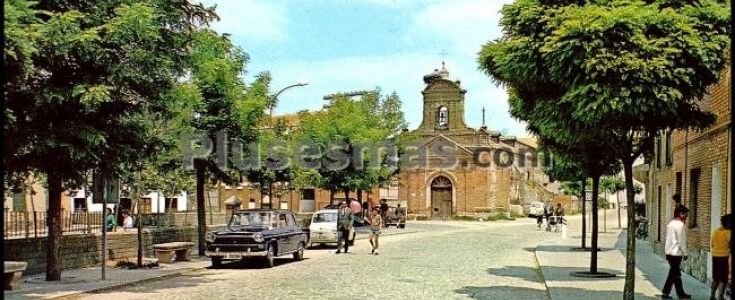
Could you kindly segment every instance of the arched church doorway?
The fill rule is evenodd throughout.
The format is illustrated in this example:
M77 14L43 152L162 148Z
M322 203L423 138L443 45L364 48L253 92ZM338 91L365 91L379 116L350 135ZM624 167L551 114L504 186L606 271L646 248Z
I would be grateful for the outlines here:
M452 213L452 182L446 177L440 176L431 181L431 193L432 215L432 219L447 219L451 217Z

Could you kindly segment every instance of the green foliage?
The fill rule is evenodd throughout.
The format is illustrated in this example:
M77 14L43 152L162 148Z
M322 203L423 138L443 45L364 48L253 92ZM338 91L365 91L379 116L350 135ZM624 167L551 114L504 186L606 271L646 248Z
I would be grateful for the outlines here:
M10 74L6 88L6 115L10 121L5 126L5 163L10 174L30 171L55 174L72 187L84 184L87 170L97 169L120 174L125 163L155 154L162 141L153 134L151 124L142 121L144 112L156 112L155 117L168 117L166 97L176 84L176 78L184 73L192 27L213 19L212 10L188 2L142 1L132 4L127 1L97 1L95 6L63 1L30 2L19 0L6 2L6 57L9 63L5 69Z
M354 100L344 97L334 99L324 110L311 114L303 114L296 140L314 144L326 150L333 143L343 143L347 145L346 152L350 157L354 151L358 151L360 145L396 145L400 135L407 126L406 122L400 109L400 100L395 93L382 97L377 91L363 96L358 100ZM385 165L386 155L375 157L366 154L363 158L364 167L359 168L352 163L343 169L329 168L323 165L318 174L318 178L314 172L308 174L307 178L311 178L311 183L317 183L320 187L332 190L357 189L364 190L388 180L398 171ZM305 176L295 175L301 178Z
M626 190L625 189L625 184L624 180L618 177L613 176L609 176L601 178L600 185L601 188L608 193L615 193Z

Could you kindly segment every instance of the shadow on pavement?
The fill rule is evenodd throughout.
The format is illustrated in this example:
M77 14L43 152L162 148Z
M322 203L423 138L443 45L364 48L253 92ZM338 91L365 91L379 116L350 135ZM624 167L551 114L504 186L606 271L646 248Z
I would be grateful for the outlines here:
M536 247L535 251L552 252L573 252L572 248L580 247L581 245L580 246L558 245L538 245L540 246ZM598 252L603 252L612 250L614 249L604 248L598 246ZM585 246L590 247L590 243Z
M546 290L534 289L522 287L510 286L489 286L485 287L471 286L466 286L454 292L458 294L466 295L473 299L550 299ZM564 300L585 299L622 299L623 295L622 291L592 291L583 289L566 287L555 288L555 294L560 295L565 295ZM651 297L636 293L635 300L651 300L659 298Z
M487 270L488 273L495 276L519 278L532 282L538 283L542 283L544 282L540 274L538 269L529 267L514 266L508 267L507 266L500 268L491 268Z
M546 289L535 289L512 286L490 286L486 287L472 286L466 286L454 291L458 294L466 295L473 299L530 299L548 299Z
M222 266L217 268L211 266L206 268L211 270L222 269L267 269L262 260L256 258L252 259L235 261L223 261ZM279 258L274 258L274 268L284 265L292 263L298 263L301 261L296 261L292 258L288 256L286 256ZM305 257L301 260L304 261L310 259Z

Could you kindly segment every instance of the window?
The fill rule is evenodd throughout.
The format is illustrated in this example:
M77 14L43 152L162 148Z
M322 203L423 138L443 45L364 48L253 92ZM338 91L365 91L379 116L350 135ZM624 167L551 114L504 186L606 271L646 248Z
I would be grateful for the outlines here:
M446 106L441 106L438 111L438 127L444 129L442 128L447 128L448 122L448 110Z
M87 210L87 199L85 198L74 198L73 202L74 206L73 210L75 211L73 212L86 212Z
M178 198L166 198L165 201L165 206L164 211L167 212L177 212L178 210Z
M296 220L295 220L293 215L288 215L287 220L288 227L289 226L295 226L296 222Z
M677 172L676 174L675 185L676 183L675 190L675 194L681 195L682 193L682 172Z
M140 198L140 205L141 213L144 214L150 214L151 212L151 198Z
M698 201L698 193L701 170L698 168L690 170L690 204L689 209L690 209L688 217L690 221L690 227L697 227L697 219L698 207L697 209Z
M24 194L22 189L14 189L12 193L13 209L13 211L25 211L25 201Z
M287 222L286 215L284 214L280 214L279 217L278 227L283 228L285 228L287 226Z
M665 166L669 166L673 165L673 151L672 132L670 129L666 134L666 141L665 150L666 148L665 155Z
M313 189L303 189L302 192L302 199L307 200L314 200L315 198L315 190Z

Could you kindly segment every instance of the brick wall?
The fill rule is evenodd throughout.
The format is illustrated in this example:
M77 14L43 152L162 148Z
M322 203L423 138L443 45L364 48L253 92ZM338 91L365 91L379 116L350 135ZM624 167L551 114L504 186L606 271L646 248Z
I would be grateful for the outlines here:
M648 202L651 224L649 228L650 240L659 254L663 254L662 245L665 240L667 223L673 216L674 204L670 196L677 192L677 173L681 173L681 191L682 203L691 209L696 205L696 212L692 212L689 222L688 243L691 258L683 264L684 271L703 281L707 281L707 263L709 251L710 234L713 227L719 226L719 221L711 220L712 204L717 200L721 214L727 213L728 185L728 167L731 158L728 152L729 135L731 130L730 117L731 112L730 101L730 79L729 70L724 70L721 82L711 87L708 95L699 102L701 108L717 115L717 122L703 131L676 131L671 134L673 161L671 165L666 165L666 138L663 134L660 148L661 166L657 166L656 153L650 163L650 174L647 188ZM694 168L700 170L697 198L691 200L691 172ZM713 199L713 188L719 189L719 198ZM713 173L719 174L719 180L714 180ZM692 222L696 217L696 227Z
M71 269L92 266L101 262L102 239L101 234L64 235L62 240L61 259L62 269ZM10 261L25 261L29 263L24 275L40 274L45 272L46 256L46 237L41 238L17 239L6 239L3 244L5 255L4 259ZM144 229L142 242L144 257L155 257L153 250L154 244L178 241L198 242L196 227L172 227L170 228ZM119 259L126 258L137 259L137 247L138 241L136 232L130 231L128 232L117 232L108 234L108 254L110 259ZM209 229L214 231L214 227Z

